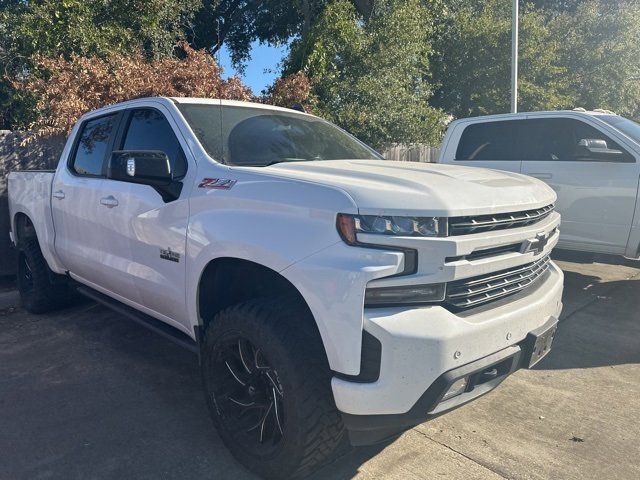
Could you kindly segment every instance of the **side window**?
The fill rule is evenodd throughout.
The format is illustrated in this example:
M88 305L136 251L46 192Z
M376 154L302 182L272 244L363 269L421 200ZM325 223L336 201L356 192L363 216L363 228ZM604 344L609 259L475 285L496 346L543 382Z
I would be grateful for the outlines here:
M79 135L79 138L72 161L70 163L70 169L79 175L96 176L101 176L106 152L116 124L116 114L95 118L85 122Z
M517 143L516 132L516 124L521 122L513 120L511 121L487 122L473 124L466 127L463 132L456 153L456 160L465 161L499 160L498 161L520 160L517 155L516 150Z
M161 151L168 155L175 178L181 178L185 176L187 168L187 163L184 153L178 140L170 125L162 113L157 110L149 108L137 109L132 111L122 147L123 150L152 150Z
M520 135L523 160L538 161L560 161L607 162L635 162L634 158L616 142L601 131L579 120L565 118L527 119Z

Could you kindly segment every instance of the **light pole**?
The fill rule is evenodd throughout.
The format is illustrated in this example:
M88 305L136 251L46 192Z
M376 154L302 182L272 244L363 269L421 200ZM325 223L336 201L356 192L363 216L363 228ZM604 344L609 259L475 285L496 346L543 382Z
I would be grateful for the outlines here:
M518 105L518 29L518 20L519 0L513 0L512 17L512 50L511 73L511 113L517 113Z

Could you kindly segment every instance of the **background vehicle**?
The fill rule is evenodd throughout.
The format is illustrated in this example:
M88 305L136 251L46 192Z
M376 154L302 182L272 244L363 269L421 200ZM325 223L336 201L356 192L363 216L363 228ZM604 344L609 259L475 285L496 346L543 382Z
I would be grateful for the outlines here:
M623 255L630 258L638 258L640 254L640 218L638 190L640 175L640 125L610 112L598 111L556 111L497 115L464 119L452 122L445 137L439 163L470 165L518 172L538 178L549 184L558 194L556 206L563 219L559 248Z
M9 175L9 190L13 240L19 248L19 286L26 308L37 313L59 306L70 287L113 308L200 354L203 384L213 420L230 451L247 467L266 477L304 476L334 456L347 436L354 446L379 441L491 391L515 369L532 366L549 351L560 313L563 275L548 256L558 239L560 216L552 209L556 194L541 182L516 174L460 167L383 162L374 151L336 127L313 116L280 108L228 101L152 98L112 106L84 115L73 130L55 172L19 172Z

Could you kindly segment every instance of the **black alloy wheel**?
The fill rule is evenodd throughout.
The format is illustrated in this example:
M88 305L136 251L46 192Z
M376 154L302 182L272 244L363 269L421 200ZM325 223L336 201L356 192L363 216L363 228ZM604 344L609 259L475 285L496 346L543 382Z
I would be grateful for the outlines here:
M299 298L285 296L257 299L231 306L217 313L206 328L201 349L201 372L207 403L214 423L223 442L238 461L259 476L271 479L303 478L333 459L346 440L342 418L336 408L331 387L331 373L318 330L308 308Z
M212 383L216 388L213 394L215 402L226 424L226 428L231 431L237 442L250 450L260 454L268 453L277 447L283 436L285 427L284 392L276 371L262 352L247 339L239 335L225 341L216 356L214 368L210 370L213 376Z

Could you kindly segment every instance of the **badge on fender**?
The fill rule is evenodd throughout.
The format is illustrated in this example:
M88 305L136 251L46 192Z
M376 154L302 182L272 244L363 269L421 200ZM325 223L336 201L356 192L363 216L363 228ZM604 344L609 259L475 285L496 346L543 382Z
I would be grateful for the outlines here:
M213 189L222 189L227 190L232 188L235 184L237 180L214 178L203 178L201 182L199 183L198 188Z

